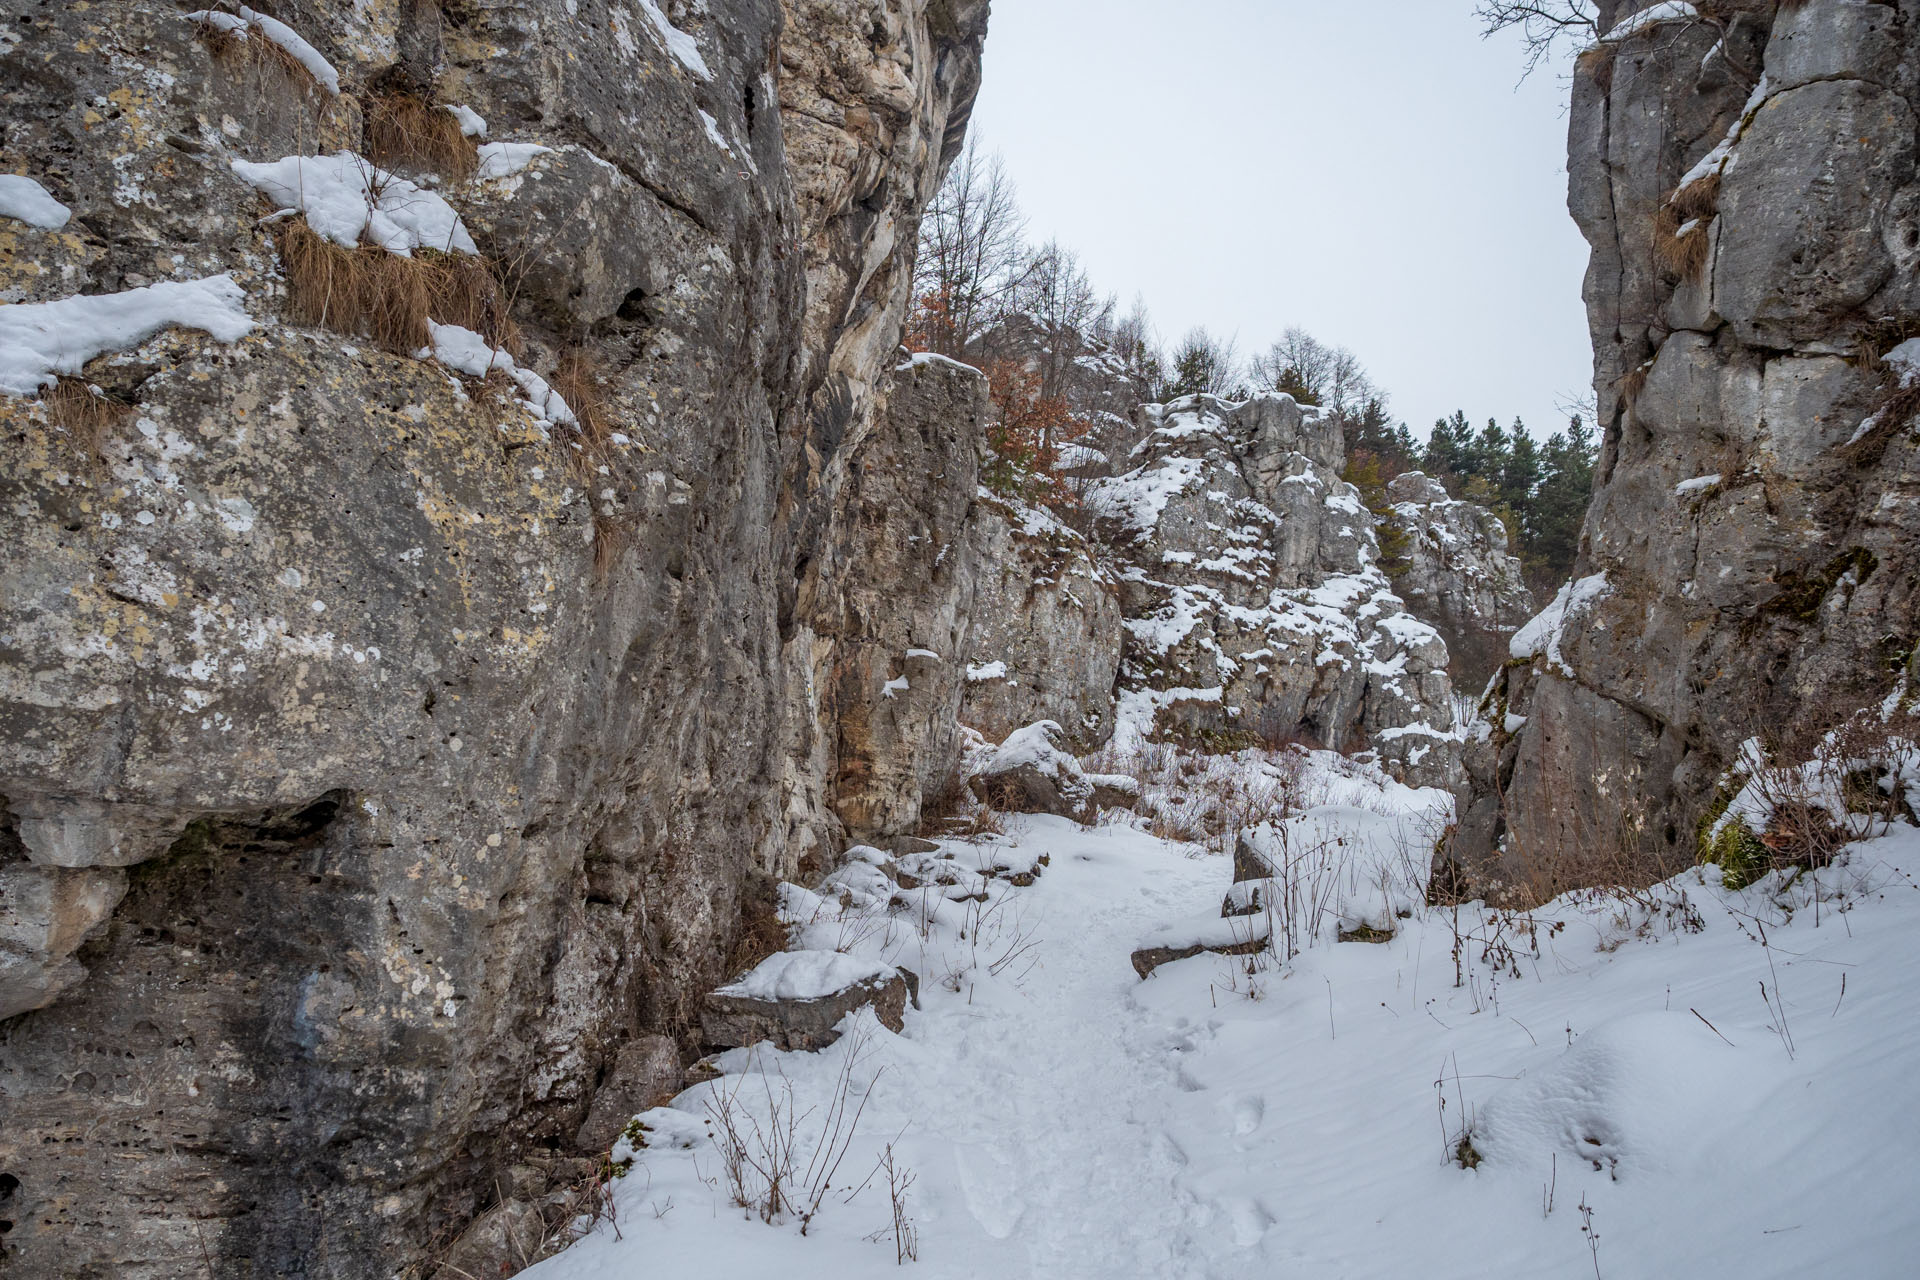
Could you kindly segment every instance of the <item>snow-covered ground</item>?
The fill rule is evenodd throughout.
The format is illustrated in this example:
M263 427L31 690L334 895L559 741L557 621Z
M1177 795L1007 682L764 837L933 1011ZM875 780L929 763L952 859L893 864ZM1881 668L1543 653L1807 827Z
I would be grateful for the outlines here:
M1883 1277L1914 1274L1920 1160L1920 831L1855 846L1846 863L1783 888L1779 874L1735 894L1708 867L1644 895L1565 898L1530 916L1418 908L1406 878L1430 848L1439 795L1341 777L1321 757L1317 809L1293 821L1285 848L1297 864L1267 923L1289 961L1199 955L1137 978L1129 954L1166 922L1217 916L1231 877L1228 859L1119 825L1086 830L1058 818L1019 819L1006 835L946 847L914 873L930 886L893 896L874 866L856 864L835 877L850 906L789 890L798 946L890 959L921 974L921 1005L897 1036L858 1014L840 1043L820 1054L733 1051L724 1076L645 1116L649 1142L615 1192L617 1218L528 1274L543 1280L779 1276L799 1280L896 1274L898 1245L883 1156L890 1143L918 1258L907 1274L999 1280L1152 1277ZM830 1187L804 1226L794 1213L770 1224L731 1201L722 1150L729 1115L748 1157L793 1115L795 1203L811 1206L806 1167ZM1387 942L1335 941L1367 922L1394 927ZM1028 888L1009 881L1044 854L1048 863ZM816 1162L817 1135L837 1128L842 1142ZM955 874L953 863L1003 872L990 880Z

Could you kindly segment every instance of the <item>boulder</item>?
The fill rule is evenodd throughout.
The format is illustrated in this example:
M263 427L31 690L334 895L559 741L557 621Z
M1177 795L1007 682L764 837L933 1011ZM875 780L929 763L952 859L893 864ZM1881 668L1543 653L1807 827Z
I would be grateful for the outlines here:
M506 1199L476 1218L439 1260L432 1274L435 1280L503 1280L526 1269L541 1258L547 1230L540 1208L526 1200Z
M974 793L983 803L1011 812L1054 814L1087 823L1094 814L1095 786L1072 756L1057 744L1063 730L1053 721L1041 721L1010 734L970 781Z
M904 1028L904 1011L909 998L908 982L896 967L831 951L777 952L739 980L708 995L702 1013L702 1029L707 1045L731 1049L768 1041L780 1049L812 1051L827 1047L840 1038L839 1023L849 1014L869 1005L882 1025L897 1032Z
M1259 955L1271 943L1271 924L1264 915L1237 914L1223 917L1208 916L1162 926L1147 936L1131 955L1132 965L1141 979L1147 978L1161 965L1207 953L1236 957Z
M575 1146L584 1151L602 1152L608 1151L635 1114L667 1103L681 1090L684 1072L678 1047L671 1038L661 1035L641 1035L620 1049L611 1069L594 1094L588 1116L575 1137Z

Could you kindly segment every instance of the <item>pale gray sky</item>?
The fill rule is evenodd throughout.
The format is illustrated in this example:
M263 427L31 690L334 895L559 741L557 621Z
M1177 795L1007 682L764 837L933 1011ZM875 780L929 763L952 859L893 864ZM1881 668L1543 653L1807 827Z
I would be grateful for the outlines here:
M1142 293L1165 340L1199 323L1236 337L1247 355L1293 324L1355 352L1392 396L1394 412L1423 437L1435 418L1461 407L1476 422L1520 415L1540 438L1565 425L1557 404L1588 390L1592 365L1580 294L1587 249L1565 209L1566 84L1562 67L1545 67L1520 84L1523 56L1511 36L1482 40L1468 0L996 0L975 127L983 146L1004 155L1036 241L1056 237L1079 251L1097 287L1129 300Z

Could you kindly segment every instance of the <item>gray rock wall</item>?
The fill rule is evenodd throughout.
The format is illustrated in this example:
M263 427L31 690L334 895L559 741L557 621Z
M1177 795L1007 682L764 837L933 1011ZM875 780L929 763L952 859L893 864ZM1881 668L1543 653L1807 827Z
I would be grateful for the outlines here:
M131 411L96 430L53 421L44 403L0 396L10 462L0 480L0 795L0 1172L13 1180L2 1266L23 1274L384 1276L418 1261L493 1197L498 1172L528 1150L568 1150L621 1043L640 1032L686 1033L697 997L720 980L751 888L840 831L839 752L824 746L806 674L863 667L808 627L855 604L801 599L820 566L864 554L835 518L897 338L912 227L964 125L978 73L985 3L731 0L664 4L705 70L677 56L635 3L281 3L273 7L340 69L338 98L273 65L220 54L172 5L112 0L85 7L12 7L0 53L0 168L35 176L76 215L58 232L0 219L0 290L26 302L231 271L257 327L234 345L175 328L85 371ZM229 163L358 147L373 94L398 87L479 111L494 138L552 147L517 175L440 185L491 259L523 336L520 363L552 377L571 359L598 379L613 437L589 440L531 418L514 395L370 340L291 323L275 231Z
M1046 719L1057 723L1082 754L1103 745L1113 733L1114 687L1123 644L1120 592L1112 572L1085 538L1042 509L981 494L970 525L971 551L979 568L974 627L961 720L996 743L1021 727Z
M1898 369L1883 358L1920 330L1916 93L1920 93L1920 5L1812 0L1802 5L1713 5L1713 17L1665 22L1583 57L1573 91L1570 208L1594 250L1586 285L1605 442L1576 577L1584 583L1562 625L1521 650L1495 693L1494 725L1475 756L1476 784L1453 851L1458 889L1523 899L1621 872L1648 879L1695 861L1696 829L1739 742L1754 734L1790 741L1888 693L1911 667L1920 632L1920 456ZM1613 4L1603 16L1610 23L1638 6Z

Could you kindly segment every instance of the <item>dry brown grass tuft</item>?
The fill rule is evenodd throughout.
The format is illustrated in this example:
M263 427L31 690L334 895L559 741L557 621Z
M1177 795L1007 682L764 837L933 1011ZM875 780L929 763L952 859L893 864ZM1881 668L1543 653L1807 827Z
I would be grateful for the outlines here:
M461 130L460 122L453 113L411 92L392 90L372 95L366 107L363 147L368 158L386 167L402 166L436 173L451 180L463 180L471 176L477 167L477 144Z
M236 71L286 81L309 91L320 87L310 71L289 51L263 34L226 30L205 18L196 23L195 37L207 46L213 57Z
M428 345L428 319L469 328L509 351L518 349L518 332L507 312L506 303L486 261L469 255L443 254L423 250L407 258L366 243L349 250L316 234L301 217L277 224L276 239L289 284L292 318L298 323L318 325L344 333L368 336L391 351L412 352Z
M1696 279L1703 273L1710 255L1711 247L1710 223L1706 217L1688 217L1676 203L1664 204L1655 220L1654 247L1656 257L1663 266L1686 282Z
M1617 384L1616 390L1622 406L1629 414L1650 377L1653 361L1649 360L1636 366L1622 375Z
M550 384L565 400L579 421L583 441L589 448L604 447L612 432L612 421L594 355L588 349L575 347L562 354Z
M593 354L586 348L575 347L563 353L549 383L567 403L578 423L578 448L567 448L570 463L582 476L592 476L607 459L613 427L613 421Z
M1675 191L1669 202L1683 220L1699 219L1703 220L1713 217L1717 212L1722 180L1721 172L1715 171Z
M509 300L501 288L489 260L471 255L418 250L413 260L425 277L434 320L444 324L456 324L481 334L494 344L518 356L522 350L519 331L509 313Z
M1575 65L1576 74L1585 76L1592 80L1603 93L1610 93L1613 79L1617 54L1617 46L1610 44L1600 44L1585 50L1576 58Z
M104 444L107 433L134 413L134 407L120 400L98 393L83 379L62 376L54 386L42 392L40 398L53 422L65 431L90 468L99 469L105 464Z
M593 518L593 565L596 576L603 579L608 576L633 539L633 529L617 517L596 512Z

